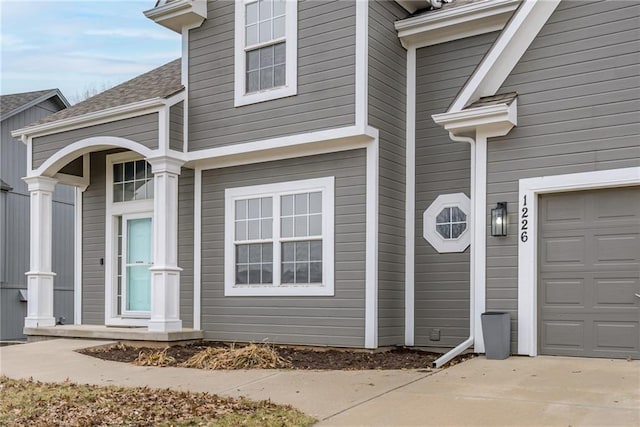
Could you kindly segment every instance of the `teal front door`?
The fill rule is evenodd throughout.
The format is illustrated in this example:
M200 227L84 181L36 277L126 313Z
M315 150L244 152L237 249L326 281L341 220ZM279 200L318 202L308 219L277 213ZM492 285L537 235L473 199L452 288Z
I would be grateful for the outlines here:
M125 215L123 218L125 251L123 258L124 285L125 283L124 298L125 314L141 314L150 312L151 294L151 275L149 269L152 265L152 217L130 216Z

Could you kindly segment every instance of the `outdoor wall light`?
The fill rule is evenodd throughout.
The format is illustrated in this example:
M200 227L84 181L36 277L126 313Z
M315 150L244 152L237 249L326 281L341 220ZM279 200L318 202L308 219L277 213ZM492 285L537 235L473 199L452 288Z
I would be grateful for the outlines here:
M491 236L507 236L507 202L498 202L496 207L491 210Z

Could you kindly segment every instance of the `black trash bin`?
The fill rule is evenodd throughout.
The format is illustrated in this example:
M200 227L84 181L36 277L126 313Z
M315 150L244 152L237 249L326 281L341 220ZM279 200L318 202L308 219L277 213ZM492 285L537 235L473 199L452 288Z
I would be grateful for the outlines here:
M481 314L482 329L484 338L486 359L502 360L508 358L510 353L510 334L511 330L510 323L510 314L503 312L486 312Z

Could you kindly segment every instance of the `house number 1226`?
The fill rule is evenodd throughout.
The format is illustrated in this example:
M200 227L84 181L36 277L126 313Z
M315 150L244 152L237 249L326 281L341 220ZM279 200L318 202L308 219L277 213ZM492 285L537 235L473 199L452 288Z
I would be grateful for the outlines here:
M524 195L520 219L520 239L523 243L528 241L528 216L529 218L528 211L529 209L527 205L527 197L528 196Z

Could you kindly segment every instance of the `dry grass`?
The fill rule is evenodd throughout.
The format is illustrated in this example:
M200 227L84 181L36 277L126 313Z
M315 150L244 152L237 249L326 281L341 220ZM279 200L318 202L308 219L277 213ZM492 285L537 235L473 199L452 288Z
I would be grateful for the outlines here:
M173 357L167 354L168 347L163 350L159 351L151 351L147 352L141 351L138 356L133 362L133 364L141 366L172 366L176 364L176 359Z
M256 368L260 369L291 368L292 366L291 362L279 356L278 352L273 346L266 344L261 344L257 345L252 343L248 345L240 347L233 345L227 348L215 347L208 348L196 354L178 366L203 369L228 369L232 370L241 369L249 369Z
M309 426L315 423L314 419L288 406L276 405L268 401L255 402L244 399L226 398L206 393L193 393L170 390L156 390L145 387L127 388L110 386L102 387L69 383L44 383L31 380L15 380L0 376L0 426L95 426L116 425L139 426L239 426L261 427Z

